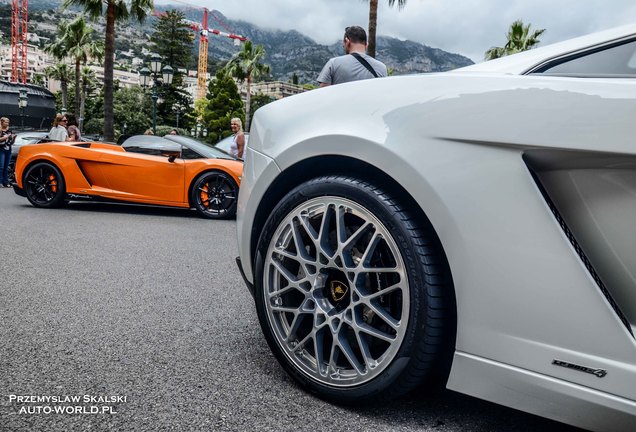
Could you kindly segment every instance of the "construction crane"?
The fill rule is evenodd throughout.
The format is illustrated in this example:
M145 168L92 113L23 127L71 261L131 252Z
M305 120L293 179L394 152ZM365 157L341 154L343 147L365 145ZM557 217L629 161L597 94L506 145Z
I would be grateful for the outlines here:
M12 59L11 82L15 82L27 83L28 67L28 0L12 0Z
M192 30L198 32L199 36L199 42L198 65L197 75L198 79L197 84L196 99L200 99L205 97L207 90L207 77L208 55L209 40L208 36L211 34L226 37L234 40L235 45L239 45L242 42L248 40L246 37L232 33L225 32L215 29L208 28L208 19L209 11L207 8L193 5L184 1L176 0L172 0L176 2L184 4L192 8L203 10L203 15L201 23L186 19L184 22L188 24ZM225 29L229 29L216 15L212 14L213 18ZM156 11L152 13L159 17L164 14Z
M198 70L197 75L198 79L197 86L197 94L196 99L200 99L205 97L207 90L207 77L209 34L212 34L230 38L234 40L235 46L248 39L244 36L223 32L216 29L210 29L208 26L208 16L209 10L206 8L201 8L203 11L203 16L201 24L192 21L186 20L187 23L190 24L192 29L198 32L200 36L199 41ZM219 21L217 17L214 18Z

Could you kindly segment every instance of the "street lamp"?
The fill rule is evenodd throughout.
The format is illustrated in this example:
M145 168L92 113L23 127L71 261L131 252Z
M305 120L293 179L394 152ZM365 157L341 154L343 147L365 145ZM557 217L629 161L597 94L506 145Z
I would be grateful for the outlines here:
M179 120L182 109L181 105L178 102L173 105L176 115L176 129L180 128L179 127Z
M19 90L19 94L18 105L20 110L21 120L21 129L24 129L24 111L28 104L28 92L26 88L20 88Z
M153 104L153 133L156 134L156 118L157 102L159 98L157 91L158 87L162 85L169 85L172 83L174 72L173 68L168 65L161 67L161 57L155 53L151 55L150 64L150 69L144 67L139 70L139 82L141 86L146 88L152 86L152 93L151 97Z

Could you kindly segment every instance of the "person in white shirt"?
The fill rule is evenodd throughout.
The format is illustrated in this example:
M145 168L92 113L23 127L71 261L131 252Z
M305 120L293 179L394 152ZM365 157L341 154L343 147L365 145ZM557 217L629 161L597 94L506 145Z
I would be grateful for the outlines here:
M68 133L66 128L67 120L66 116L61 114L57 114L54 120L53 126L48 135L48 138L52 141L57 142L61 142L66 141L68 137Z

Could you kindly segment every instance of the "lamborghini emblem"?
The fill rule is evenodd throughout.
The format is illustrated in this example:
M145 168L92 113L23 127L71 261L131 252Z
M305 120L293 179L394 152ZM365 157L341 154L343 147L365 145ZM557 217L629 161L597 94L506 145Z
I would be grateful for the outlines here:
M337 302L342 300L346 295L348 291L347 285L339 281L335 280L330 282L330 289L331 295L333 300Z

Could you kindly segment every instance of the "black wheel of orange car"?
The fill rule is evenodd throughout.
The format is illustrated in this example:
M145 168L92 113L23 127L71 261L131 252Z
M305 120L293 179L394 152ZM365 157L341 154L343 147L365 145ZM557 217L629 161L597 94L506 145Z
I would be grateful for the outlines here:
M53 208L62 206L65 202L65 182L61 173L57 167L48 162L41 162L35 164L29 168L24 176L23 185L27 198L34 207Z
M423 215L409 212L406 207L384 190L354 178L331 176L314 179L298 186L282 199L271 214L260 236L255 266L255 296L259 321L270 348L288 373L308 390L333 402L351 404L378 402L397 397L420 386L426 385L424 393L439 389L446 382L454 349L456 323L454 293L446 259L433 228Z
M229 218L235 215L238 195L238 186L231 176L223 172L216 171L201 174L195 181L191 193L191 201L198 213L204 217L215 219L222 219Z

